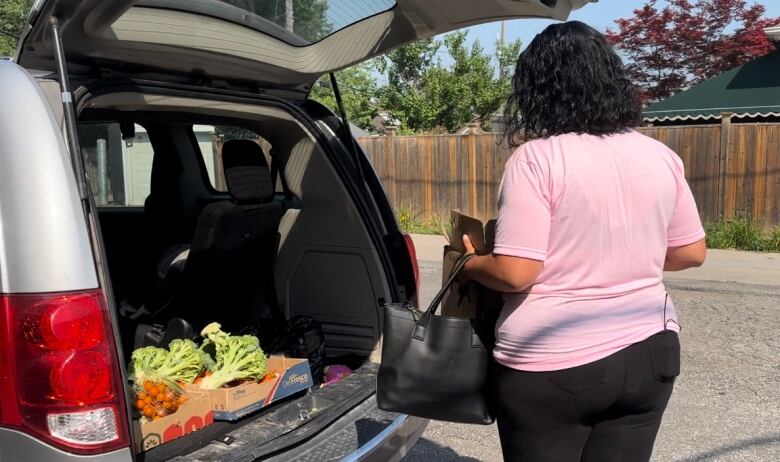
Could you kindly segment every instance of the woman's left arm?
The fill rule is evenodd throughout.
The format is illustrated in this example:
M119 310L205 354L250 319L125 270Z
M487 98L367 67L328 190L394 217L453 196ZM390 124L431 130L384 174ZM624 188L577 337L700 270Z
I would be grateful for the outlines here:
M536 280L543 267L543 262L536 260L519 257L489 254L472 257L466 264L461 275L461 281L475 281L491 289L501 292L520 292L532 285ZM467 254L476 252L474 247L466 234L463 239Z

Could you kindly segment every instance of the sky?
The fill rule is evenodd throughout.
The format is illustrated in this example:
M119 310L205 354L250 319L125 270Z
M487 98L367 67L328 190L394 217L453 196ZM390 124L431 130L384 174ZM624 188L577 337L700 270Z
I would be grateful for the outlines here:
M615 19L633 17L633 10L640 8L645 4L647 0L601 0L596 3L592 3L572 13L568 19L582 21L601 31L605 31L608 28L616 29ZM539 33L547 26L557 21L537 19L507 20L505 27L505 39L509 41L521 38L524 47ZM500 22L471 26L468 30L468 38L470 42L477 38L487 51L492 48L500 33ZM760 3L766 7L765 17L780 17L780 0L749 0L748 4ZM442 54L443 62L449 61L446 56ZM658 5L664 5L663 0Z

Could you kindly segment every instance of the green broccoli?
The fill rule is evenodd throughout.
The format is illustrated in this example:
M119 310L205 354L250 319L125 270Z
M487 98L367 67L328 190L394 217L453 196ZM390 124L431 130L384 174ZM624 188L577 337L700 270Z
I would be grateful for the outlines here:
M152 346L135 349L131 356L130 373L137 386L141 386L145 381L157 381L156 371L165 363L170 353L164 349Z
M169 353L168 357L161 367L157 370L157 374L162 377L166 381L192 383L195 379L204 369L204 358L201 352L193 341L188 339L175 339L170 342L169 347Z
M204 327L201 332L201 335L204 339L203 346L210 345L219 346L217 345L223 344L230 335L227 333L221 330L221 325L216 322L212 322Z
M190 340L176 339L170 342L169 350L151 346L137 349L131 355L131 367L134 380L139 386L148 380L154 383L163 383L178 393L182 390L177 382L191 383L205 368L214 363L209 359L207 363L204 353L200 351L195 343Z
M249 379L259 380L266 374L266 357L259 345L259 341L256 337L248 335L240 336L218 335L223 331L211 333L216 336L217 342L206 334L204 342L214 342L216 353L216 362L211 375L204 377L199 386L204 389L217 389L228 383L236 380Z
M201 356L201 360L203 364L205 370L209 371L213 371L215 367L215 362L212 356L201 347L197 350Z

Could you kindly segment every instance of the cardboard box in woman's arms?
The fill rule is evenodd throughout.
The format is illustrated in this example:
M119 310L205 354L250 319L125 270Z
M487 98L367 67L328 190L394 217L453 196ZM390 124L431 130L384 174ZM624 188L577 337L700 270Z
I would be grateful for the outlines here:
M503 302L502 294L493 290L475 283L461 285L456 281L444 298L441 311L441 315L474 319L496 319L501 309ZM449 238L449 244L444 246L442 282L447 280L455 264L464 253L465 249L462 239L463 234L468 235L478 254L489 254L493 249L496 220L491 220L484 224L478 219L465 215L453 210L451 214L451 230Z

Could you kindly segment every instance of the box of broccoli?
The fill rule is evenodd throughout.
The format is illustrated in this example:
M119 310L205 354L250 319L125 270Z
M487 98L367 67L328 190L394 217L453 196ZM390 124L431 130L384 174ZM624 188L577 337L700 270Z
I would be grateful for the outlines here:
M313 383L311 371L307 360L277 356L267 357L260 347L257 337L249 335L231 335L223 332L218 323L211 323L200 332L204 339L201 350L207 353L213 360L193 383L184 385L186 390L209 393L215 420L233 421L294 393L308 389Z
M291 395L311 387L313 383L310 368L307 360L303 359L279 357L271 357L266 359L269 372L261 381L247 381L231 386L209 390L215 420L235 421L249 414ZM203 392L208 391L201 388L197 390Z

